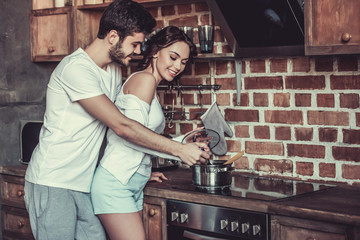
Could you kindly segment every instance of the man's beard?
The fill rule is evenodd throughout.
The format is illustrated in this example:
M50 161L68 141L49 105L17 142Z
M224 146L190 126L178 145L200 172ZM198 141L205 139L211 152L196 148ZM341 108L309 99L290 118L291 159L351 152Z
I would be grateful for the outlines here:
M110 48L109 54L112 61L119 64L123 66L124 66L128 65L123 62L123 61L125 57L125 54L123 50L122 49L120 41L114 46L115 47Z

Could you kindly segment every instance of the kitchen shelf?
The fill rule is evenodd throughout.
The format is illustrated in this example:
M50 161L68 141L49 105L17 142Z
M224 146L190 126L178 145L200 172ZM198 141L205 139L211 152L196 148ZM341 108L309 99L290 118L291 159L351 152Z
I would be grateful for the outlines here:
M156 88L159 90L195 90L219 90L221 87L221 85L205 85L199 84L201 85L160 85Z

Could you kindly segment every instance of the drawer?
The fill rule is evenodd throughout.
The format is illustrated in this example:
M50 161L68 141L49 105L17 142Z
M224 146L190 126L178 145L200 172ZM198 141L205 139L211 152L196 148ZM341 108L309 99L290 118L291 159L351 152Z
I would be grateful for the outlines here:
M25 209L24 196L24 178L16 176L5 175L1 175L1 196L2 204L5 205L21 208Z
M34 239L32 233L27 211L24 209L16 208L3 205L2 206L1 210L2 209L1 213L2 229L3 239L25 239L29 240Z

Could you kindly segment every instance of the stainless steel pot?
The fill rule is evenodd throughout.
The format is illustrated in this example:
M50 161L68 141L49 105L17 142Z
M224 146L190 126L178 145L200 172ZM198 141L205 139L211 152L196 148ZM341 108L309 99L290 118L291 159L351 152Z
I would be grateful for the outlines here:
M231 172L233 169L230 164L223 165L224 161L222 160L209 160L209 164L205 165L194 165L190 168L192 168L192 179L195 186L213 187L217 187L226 186L230 185L232 181Z

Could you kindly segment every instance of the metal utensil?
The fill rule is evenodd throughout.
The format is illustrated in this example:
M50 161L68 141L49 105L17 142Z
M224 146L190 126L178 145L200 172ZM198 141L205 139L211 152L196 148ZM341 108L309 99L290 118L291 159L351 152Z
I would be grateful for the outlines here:
M230 164L242 157L244 153L244 150L240 152L228 160L223 163L224 165L226 164Z

